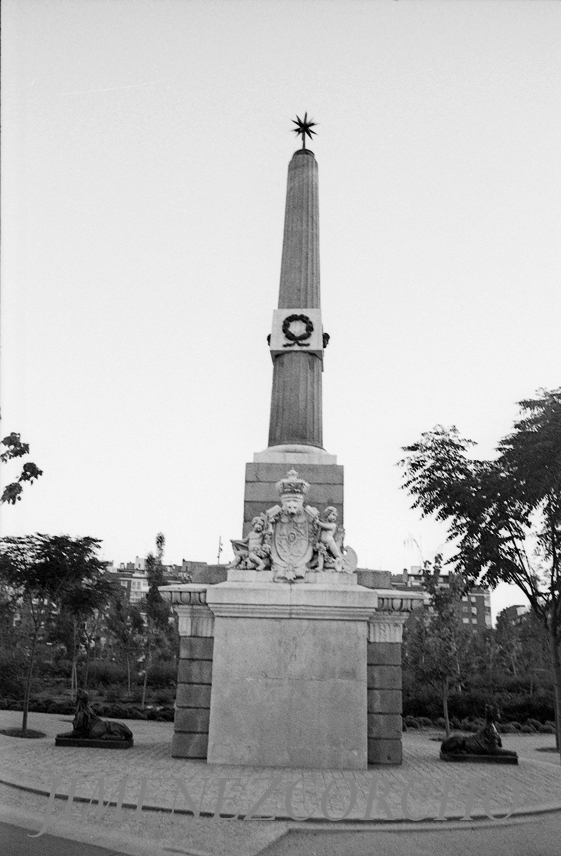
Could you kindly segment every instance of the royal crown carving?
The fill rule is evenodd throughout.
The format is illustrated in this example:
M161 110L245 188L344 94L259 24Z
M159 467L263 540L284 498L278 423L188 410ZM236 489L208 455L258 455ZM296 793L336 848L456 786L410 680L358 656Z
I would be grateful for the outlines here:
M357 563L356 553L351 549L344 546L344 529L337 521L338 513L334 506L328 506L322 514L311 505L304 505L304 499L310 489L310 484L300 477L294 468L276 484L281 504L268 509L253 519L252 530L245 539L231 541L235 557L229 568L263 571L272 571L274 582L304 582L308 571L318 574L324 571L346 574L354 573Z
M310 486L307 482L299 477L297 472L294 468L288 471L286 478L282 479L276 483L277 490L281 496L289 494L300 494L305 495L309 492Z

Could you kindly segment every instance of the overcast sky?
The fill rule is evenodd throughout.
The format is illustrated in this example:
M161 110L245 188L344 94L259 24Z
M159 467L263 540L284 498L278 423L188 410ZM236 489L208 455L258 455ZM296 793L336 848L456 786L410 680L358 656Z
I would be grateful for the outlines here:
M290 120L306 111L320 125L312 147L319 165L323 328L331 335L324 371L324 444L345 468L346 541L358 552L360 566L398 571L443 550L446 530L418 517L400 486L400 450L438 423L457 426L485 458L513 425L519 400L560 385L561 149L561 3L549 2L286 0L3 0L3 433L20 432L44 474L15 507L3 508L3 534L42 532L101 538L104 558L125 562L152 549L157 532L166 534L166 561L215 561L220 535L225 544L241 535L245 463L267 445L272 368L266 341L278 294L287 165L298 144ZM516 589L502 588L493 598L494 610L522 600Z

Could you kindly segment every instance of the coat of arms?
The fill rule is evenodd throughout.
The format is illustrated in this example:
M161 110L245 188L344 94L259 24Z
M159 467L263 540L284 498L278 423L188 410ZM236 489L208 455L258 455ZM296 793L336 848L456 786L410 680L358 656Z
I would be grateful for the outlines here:
M325 509L322 517L317 509L309 505L304 505L304 499L310 487L293 468L276 486L281 497L281 504L268 509L253 520L251 532L245 540L231 542L236 557L229 567L236 567L260 570L273 570L273 582L291 582L304 581L307 570L318 571L329 570L345 573L353 573L357 563L356 554L352 549L343 547L344 529L337 522L337 510L331 506Z

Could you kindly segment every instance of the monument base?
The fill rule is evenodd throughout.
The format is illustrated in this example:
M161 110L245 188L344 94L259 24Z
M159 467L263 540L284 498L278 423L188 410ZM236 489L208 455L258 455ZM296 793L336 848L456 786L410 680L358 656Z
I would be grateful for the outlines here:
M221 764L318 769L367 769L367 623L377 604L377 593L356 585L334 586L317 584L279 585L273 583L225 582L207 590L207 603L215 615L213 674L207 762Z
M131 740L114 740L92 739L81 738L59 737L55 737L55 746L76 747L84 747L108 749L127 749L133 747L135 741Z
M440 760L448 762L466 762L500 764L505 764L518 765L518 757L516 753L509 755L498 754L496 755L484 755L450 754L440 753Z

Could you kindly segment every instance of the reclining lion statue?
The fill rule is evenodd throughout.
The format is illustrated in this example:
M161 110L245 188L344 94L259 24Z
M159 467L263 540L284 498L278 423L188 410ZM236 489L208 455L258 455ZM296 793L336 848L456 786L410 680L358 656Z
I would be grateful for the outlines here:
M453 734L442 742L440 752L441 756L464 756L477 755L518 757L516 752L502 749L502 741L495 723L500 720L498 709L492 705L485 705L485 725L475 734L467 735Z
M97 716L90 706L88 693L84 690L78 690L76 700L76 709L73 721L73 731L57 735L58 738L105 740L133 740L133 732L123 723L115 721L106 721Z

